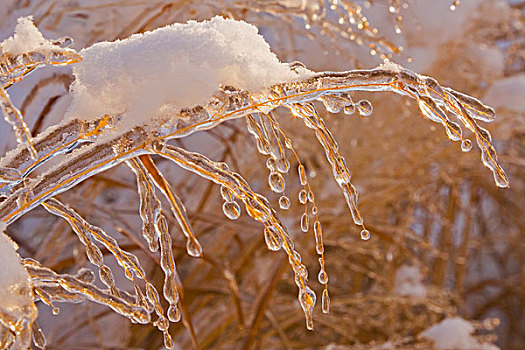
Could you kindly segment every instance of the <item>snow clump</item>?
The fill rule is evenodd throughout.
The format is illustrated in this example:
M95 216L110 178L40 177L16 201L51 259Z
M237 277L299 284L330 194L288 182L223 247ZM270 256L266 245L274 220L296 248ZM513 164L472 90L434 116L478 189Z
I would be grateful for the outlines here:
M18 18L17 24L14 35L0 43L0 46L3 53L15 56L27 52L39 51L40 52L51 49L53 46L51 42L45 39L41 33L32 22L32 16Z
M288 65L279 61L255 26L245 22L222 18L217 16L208 21L200 22L190 21L185 24L176 23L142 34L135 34L127 39L113 42L101 42L80 51L82 61L74 65L73 70L76 79L72 85L73 101L68 113L71 118L91 119L100 117L106 114L111 115L126 114L126 119L130 124L137 125L148 121L162 106L169 105L175 109L186 108L205 103L218 89L220 85L231 86L238 89L256 92L277 83L295 81L312 74L304 68L298 73L290 69Z
M395 286L393 292L398 295L403 296L408 296L418 298L424 298L426 294L426 289L422 282L423 278L419 268L415 266L402 265L396 272L395 279Z
M446 318L441 322L422 332L419 337L434 341L433 342L434 347L439 350L499 350L499 348L492 344L478 342L476 338L472 336L474 329L473 325L461 317L457 317L453 318Z

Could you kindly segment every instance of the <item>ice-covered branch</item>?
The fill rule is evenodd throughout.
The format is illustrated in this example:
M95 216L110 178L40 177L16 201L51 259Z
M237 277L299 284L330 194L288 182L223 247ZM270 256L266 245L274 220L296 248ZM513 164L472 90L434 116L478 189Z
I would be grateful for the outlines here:
M20 145L0 159L0 192L4 197L0 204L0 219L3 225L11 223L38 205L67 220L87 250L89 259L99 268L101 279L110 291L86 290L86 299L104 303L140 322L147 321L142 309L124 303L109 270L95 241L107 248L115 257L130 280L135 275L146 282L147 298L159 317L156 324L164 333L169 348L168 321L176 321L181 317L177 307L179 282L171 247L172 240L154 187L159 188L170 202L171 208L187 240L188 253L196 258L203 255L182 203L150 158L149 154L157 154L221 186L224 214L231 219L239 218L241 211L235 199L242 202L250 216L264 225L265 240L270 250L284 250L288 257L299 291L299 301L305 313L308 328L313 329L313 310L317 296L307 285L308 274L288 232L265 197L253 191L246 180L223 163L215 163L203 155L166 144L170 139L181 138L201 130L211 129L228 120L246 118L249 132L255 137L258 151L268 156L269 184L273 192L284 193L285 177L291 167L286 154L292 152L298 163L299 181L303 187L297 196L306 209L301 218L301 229L306 232L309 228L308 202L313 206L315 240L321 267L318 279L323 286L323 311L328 312L329 302L320 219L306 172L292 144L280 127L275 109L282 107L312 130L324 150L334 178L341 189L355 224L362 226L361 237L366 240L370 237L358 208L358 193L351 181L350 171L334 137L313 103L320 102L329 113L372 115L373 107L368 100L352 101L353 91L394 92L416 101L423 116L443 126L449 139L461 142L462 151L470 151L473 143L464 136L462 126L473 132L480 150L483 164L492 171L497 187L508 187L508 179L500 166L488 131L478 125L478 121L489 122L495 118L493 110L474 98L440 85L432 78L420 75L389 62L374 69L339 72L312 72L299 63L286 64L279 62L255 27L247 23L215 17L211 21L176 24L120 41L98 43L78 53L45 40L28 19L21 20L14 37L3 42L0 101L4 107L4 115L14 126ZM125 161L136 175L140 202L139 212L143 222L142 233L152 251L160 249L161 265L165 275L164 296L170 305L165 318L155 290L147 281L136 257L121 250L116 241L99 228L91 225L73 210L52 198L94 175L116 166ZM10 100L5 90L33 69L44 64L75 64L73 70L75 78L71 91L73 99L64 121L32 139L22 116ZM46 274L63 295L81 294L85 284L35 266L32 272ZM15 320L32 323L31 315L14 315ZM289 200L283 193L279 204L282 209L289 208ZM18 259L10 252L15 268L23 275ZM13 325L15 334L22 331ZM136 298L141 300L139 287Z

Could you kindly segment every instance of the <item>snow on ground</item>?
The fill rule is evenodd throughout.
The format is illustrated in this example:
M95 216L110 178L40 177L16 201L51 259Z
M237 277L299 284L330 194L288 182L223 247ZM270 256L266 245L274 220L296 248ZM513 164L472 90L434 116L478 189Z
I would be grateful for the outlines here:
M474 337L472 335L474 328L472 324L460 317L453 318L448 318L426 330L422 332L419 336L420 337L432 340L435 348L441 350L499 350L498 346L486 343L481 343Z
M422 282L423 277L418 267L414 266L403 265L396 271L395 280L395 286L393 292L396 294L403 296L408 296L417 298L421 298L425 297L426 293L426 289Z
M113 42L101 42L81 51L84 60L74 65L73 70L76 79L72 87L73 101L68 114L72 117L95 118L107 114L115 115L126 112L126 117L135 125L145 121L164 104L168 103L176 108L192 107L204 103L217 91L220 84L250 91L258 91L279 82L292 81L308 75L307 70L301 76L290 70L289 66L280 62L270 50L270 46L258 32L256 27L245 22L222 18L217 16L208 21L200 22L190 21L185 24L174 24L143 34L136 34L127 39Z

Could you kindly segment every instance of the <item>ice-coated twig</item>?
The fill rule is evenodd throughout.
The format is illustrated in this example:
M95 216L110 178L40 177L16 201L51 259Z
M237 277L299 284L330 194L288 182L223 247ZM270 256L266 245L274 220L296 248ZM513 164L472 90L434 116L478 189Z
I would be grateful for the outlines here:
M86 178L133 157L153 152L152 148L144 148L156 139L168 139L182 137L199 130L211 128L227 120L246 116L258 112L267 113L281 105L299 111L310 110L309 102L318 99L325 101L330 97L330 110L337 110L334 100L339 100L342 109L350 109L348 98L331 98L352 91L392 91L416 99L424 115L444 125L450 138L465 141L461 133L444 114L451 113L470 129L474 131L483 156L484 164L493 170L497 185L503 187L508 186L505 174L499 165L488 133L476 124L475 119L492 120L494 115L493 110L478 101L441 88L433 79L421 76L397 67L382 67L372 70L360 70L338 73L329 72L316 74L313 78L301 82L278 84L266 91L251 93L226 89L214 96L209 103L200 108L187 111L184 119L177 118L153 120L152 124L134 128L122 134L118 134L103 141L98 141L107 129L100 126L101 122L82 123L83 127L92 127L82 132L86 135L93 135L89 143L70 141L80 149L73 154L63 154L59 151L64 149L62 144L45 144L45 137L37 138L36 145L45 145L46 149L35 163L26 160L25 170L45 162L52 155L65 158L60 164L35 178L26 177L24 186L16 190L0 203L0 216L4 222L10 222L46 199L66 190ZM19 148L0 162L0 166L6 168L17 168L14 163L25 150ZM368 103L359 103L356 108L366 114L371 111ZM306 119L313 127L320 125L311 112ZM323 132L322 142L330 142L335 150L329 133ZM351 208L353 208L355 191L349 190ZM106 117L113 124L124 117L116 118ZM336 176L344 172L342 167L337 167ZM335 153L329 151L329 159L336 159ZM54 132L43 136L57 135L60 125ZM69 122L66 127L71 128L76 122ZM207 114L208 118L202 118L203 111ZM342 164L337 160L336 165Z
M172 248L172 241L167 224L167 220L163 214L161 203L155 193L154 184L147 175L147 171L142 163L136 159L131 159L126 162L135 174L137 178L138 189L140 198L140 214L143 221L143 234L151 248L155 248L160 247L161 259L161 267L165 276L163 292L165 299L169 302L168 315L169 320L173 322L178 322L181 316L177 304L179 299L178 290L180 287L180 283L176 269Z
M284 226L277 217L274 210L270 206L266 198L253 192L247 182L238 174L230 171L225 163L212 162L201 154L186 151L177 147L161 143L155 142L150 151L171 160L183 168L195 173L228 189L233 195L244 203L247 213L253 218L264 225L266 234L271 235L275 245L283 249L289 257L289 262L295 274L295 281L299 289L299 294L298 298L306 317L307 329L313 329L313 310L316 299L315 293L306 285L308 274L305 265L301 263L301 258L298 252L294 250L294 245Z
M16 139L18 143L23 144L27 147L33 159L37 159L37 154L35 149L32 143L32 137L29 129L25 121L23 116L17 107L13 105L10 98L8 94L4 89L5 88L0 87L0 107L6 121L11 124L15 133Z
M332 167L332 172L335 179L338 184L343 191L345 198L355 224L362 226L364 231L363 219L358 209L357 202L357 191L350 181L351 177L344 158L338 153L338 145L330 132L326 128L324 122L317 113L312 103L304 103L299 105L290 105L288 106L294 115L302 119L306 126L314 130L317 138L325 151L326 156Z
M43 203L44 208L50 212L67 220L83 245L86 247L86 255L91 263L98 267L99 271L100 280L108 287L111 294L119 297L120 293L115 284L113 273L108 266L104 264L103 254L99 247L96 246L94 242L96 240L107 242L106 238L107 236L101 229L91 226L75 212L54 198ZM112 252L121 252L116 241L109 244L109 249L114 248ZM131 273L125 264L124 266L127 276ZM116 260L123 264L123 260Z
M445 113L449 113L474 132L481 149L484 164L493 170L496 184L501 187L509 186L505 174L497 162L496 154L491 144L489 132L477 126L476 119L486 121L493 119L494 111L477 100L442 88L431 78L420 76L396 66L389 66L368 70L359 70L337 73L332 72L318 73L313 77L301 82L278 84L265 91L248 93L227 88L219 92L204 106L185 111L184 118L178 117L154 119L151 124L133 128L122 134L118 133L99 141L105 133L126 116L108 117L90 123L70 121L64 127L79 130L82 123L83 135L92 135L88 142L76 142L82 137L76 136L70 141L78 150L73 154L63 154L64 145L46 143L46 138L57 134L61 127L36 139L35 145L45 145L45 152L37 148L41 158L33 163L24 156L25 162L18 161L25 150L18 148L0 162L0 166L6 168L19 168L15 165L25 164L23 169L31 169L46 162L51 156L64 158L59 165L44 172L41 176L34 178L25 177L24 186L16 190L0 203L0 216L4 222L10 222L46 199L66 190L86 178L133 157L154 152L148 145L155 140L183 137L198 130L210 129L227 120L243 117L258 112L268 113L281 105L297 111L312 110L308 103L317 99L322 100L330 111L358 109L364 115L370 114L370 104L362 101L356 104L341 95L356 91L391 91L416 99L425 116L444 125L450 138L469 144L463 137L458 125L451 122ZM319 127L319 120L310 112L305 120L312 125ZM322 142L330 142L332 149L336 149L329 133L323 131ZM330 159L337 159L333 150L327 153ZM334 175L345 173L339 165ZM354 197L350 196L350 205L353 209ZM356 192L349 189L350 195ZM342 164L337 160L336 165Z
M0 106L6 121L12 125L18 142L25 145L29 151L32 158L37 159L37 153L32 142L32 136L23 115L17 107L13 105L9 96L7 89L16 82L22 80L24 76L39 67L46 65L53 65L60 66L72 64L81 60L81 56L72 49L67 47L73 42L68 38L64 38L53 41L46 40L34 25L29 18L19 18L15 35L7 39L0 43Z
M249 131L257 140L259 152L270 155L267 165L270 169L269 183L273 191L280 193L285 191L284 175L290 169L284 148L289 148L297 156L278 124L273 109L285 107L312 129L324 149L336 181L342 189L356 224L362 225L363 220L357 208L357 191L350 181L350 172L343 157L339 153L337 143L312 104L318 99L330 113L343 112L350 114L357 110L363 117L372 114L372 105L365 100L354 103L350 95L354 91L391 91L416 100L423 115L433 121L443 125L449 138L461 142L463 151L471 150L471 142L464 137L461 127L454 119L473 132L481 150L483 164L492 170L497 186L508 187L508 182L504 172L497 162L497 157L488 132L477 124L476 120L489 121L494 120L494 111L477 100L448 88L441 87L434 79L416 74L397 65L389 63L374 69L343 72L310 72L296 64L287 68L278 62L268 60L279 70L282 81L269 86L257 85L251 90L243 90L230 86L204 86L208 90L214 87L217 91L200 104L180 109L161 104L159 113L131 118L137 109L113 115L97 115L86 118L71 116L64 122L34 138L31 149L21 144L0 160L0 189L6 197L0 204L0 217L3 222L10 223L28 211L89 177L127 161L136 173L142 202L140 211L144 222L143 234L153 250L160 244L164 271L166 276L164 295L170 303L169 320L178 320L175 265L171 253L171 238L160 210L160 204L153 191L155 185L165 194L186 237L191 255L200 256L201 249L190 226L184 207L147 154L159 154L221 185L221 192L225 201L223 209L228 218L235 219L240 215L240 209L234 198L242 200L251 216L265 225L265 239L270 249L277 250L282 247L288 255L300 290L299 299L307 317L307 328L313 327L311 314L316 297L306 285L306 271L288 235L264 197L254 193L240 176L200 155L169 146L159 147L170 139L181 138L200 130L210 129L227 120L246 117ZM317 250L321 257L320 283L326 283L321 228L317 215L317 207L313 204L315 212L314 230ZM301 203L313 202L313 194L307 182L304 167L299 167L300 183L306 187L299 194ZM156 325L167 334L167 321L162 310L154 306L159 318ZM305 212L301 219L301 229L308 231L309 215ZM323 310L328 310L328 298L327 288L323 293ZM146 298L159 300L152 289L147 289ZM271 79L263 79L255 69L251 75L268 83ZM365 240L371 235L363 226L361 235ZM18 70L17 77L21 77L30 70ZM251 84L248 80L238 82L245 88ZM6 86L17 80L10 74ZM287 208L286 198L283 194L281 207ZM224 25L219 19L214 22L219 27ZM109 277L105 281L111 285Z
M142 307L133 304L123 298L114 295L100 289L91 283L84 281L76 276L65 274L58 274L49 268L43 266L35 260L29 259L24 259L23 263L28 272L31 277L31 282L34 288L46 295L50 301L67 301L79 302L85 300L90 300L109 307L118 313L138 323L148 323L150 320L149 313Z
M53 198L43 203L44 207L50 212L63 218L69 223L81 241L86 247L86 252L90 261L99 267L100 278L104 284L110 288L111 294L117 297L123 296L115 285L111 270L103 262L103 254L93 241L101 243L115 258L120 266L124 269L125 275L134 285L136 303L149 312L154 310L159 318L156 322L160 325L159 329L164 333L167 340L167 346L172 343L168 333L167 325L157 292L153 286L146 278L146 274L135 255L121 249L115 239L111 237L100 228L90 224L72 209ZM178 296L176 286L176 274L172 265L169 277L167 275L164 287L164 296L170 304L168 311L168 319L173 322L179 322L180 316L177 306ZM171 240L167 248L161 241L161 250L162 254L161 263L164 270L166 257L171 255ZM146 285L146 296L145 299L140 288L134 278L142 279Z

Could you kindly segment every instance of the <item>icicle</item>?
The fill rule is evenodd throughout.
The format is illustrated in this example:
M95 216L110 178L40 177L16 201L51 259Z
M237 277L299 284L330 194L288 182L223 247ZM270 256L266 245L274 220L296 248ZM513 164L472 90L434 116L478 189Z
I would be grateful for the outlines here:
M60 309L54 305L54 304L51 300L51 296L47 294L47 293L40 289L35 289L34 291L37 297L45 304L51 308L53 316L54 315L58 315L60 311ZM93 282L89 282L87 283L91 283Z
M101 243L114 255L118 262L125 270L125 276L133 282L135 276L145 281L146 287L146 299L153 308L159 318L156 323L161 331L166 335L168 331L157 291L146 279L145 274L136 257L132 254L121 250L116 240L97 227L91 225L73 211L55 199L51 199L43 205L47 210L62 217L68 221L83 243L87 245L88 258L99 267L101 280L110 287L113 295L123 297L115 287L111 270L103 264L100 249L90 242L92 237ZM175 278L176 272L171 250L171 238L167 232L167 227L164 216L160 212L159 206L159 213L154 223L156 234L159 238L161 254L161 266L165 274L163 293L165 298L169 303L171 307L176 307L178 296ZM97 298L88 293L84 295L96 301L106 304L118 312L130 317L128 311L123 311L122 306L118 307L112 302L105 299L101 296ZM140 323L149 322L149 313L152 309L143 299L142 295L137 294L134 300L140 300L139 307L147 313L147 320L143 318L131 318ZM79 280L75 278L78 283L86 283ZM67 286L63 286L66 290L71 291ZM159 200L154 196L155 201Z
M166 179L156 166L152 159L147 155L139 157L140 161L144 167L145 172L150 180L157 186L168 200L170 204L170 208L180 227L187 241L187 253L196 258L202 256L202 248L195 235L189 219L184 205L180 199L175 193Z
M167 222L164 216L161 215L155 225L155 226L160 238L161 266L165 276L163 292L164 298L167 300L171 307L176 307L179 299L175 278L176 272L176 268L172 250L172 241L168 229ZM167 332L167 326L166 328L166 334Z
M82 219L73 211L55 199L52 199L45 203L44 202L44 207L51 213L63 218L69 223L81 242L86 246L86 254L90 262L98 267L100 280L108 287L113 295L120 296L120 294L115 284L113 274L107 265L104 264L102 251L93 242L94 236L92 233L94 229ZM126 265L122 266L127 269Z
M86 250L92 251L94 261L101 265L103 264L103 259L100 250L90 240L96 240L112 253L118 263L125 270L125 275L129 280L133 281L135 276L144 279L145 273L137 257L133 254L122 250L119 246L118 241L99 228L90 224L74 211L62 203L55 199L51 199L44 204L45 208L52 213L61 217L68 221L83 243L87 242ZM88 282L92 277L90 271L81 270L77 278ZM109 270L106 265L102 270ZM108 274L109 278L112 279L112 274Z
M132 169L135 174L137 179L137 184L140 202L139 208L139 212L142 219L142 234L149 246L149 249L153 252L157 251L159 247L158 238L154 223L156 221L159 214L159 207L157 202L156 202L151 188L144 173L139 166L137 160L130 160L125 163Z
M491 135L487 130L477 125L473 118L473 111L479 111L475 114L483 113L490 114L490 112L487 112L488 107L485 108L485 111L481 111L482 107L477 106L475 102L471 101L467 101L467 97L462 97L462 100L457 99L455 92L453 93L448 89L444 89L447 93L446 99L451 103L454 108L451 109L452 113L469 129L475 133L477 143L481 151L481 159L483 164L492 171L496 186L504 188L509 187L509 185L505 172L497 162L497 154L491 142Z
M316 296L314 292L310 288L306 287L304 290L300 290L298 298L301 306L305 314L306 320L306 326L308 330L314 330L313 321L313 312L314 306L316 302Z
M270 208L266 198L253 192L246 181L239 175L219 166L219 164L211 161L200 154L186 151L177 147L166 144L162 147L157 147L151 150L159 155L173 161L182 167L229 189L233 195L244 203L248 214L256 220L264 224L265 228L265 236L269 249L277 249L278 245L285 251L289 258L290 264L295 273L295 280L299 290L299 300L307 318L307 328L313 329L312 313L315 302L315 294L306 284L306 278L307 274L304 266L301 262L299 253L294 250L294 246L292 241L281 222L275 215L274 210Z
M470 96L461 93L450 88L444 88L443 90L452 95L459 101L466 110L469 115L473 118L483 121L488 122L492 122L495 118L495 113L494 109L484 105L478 100Z
M250 133L255 137L259 153L266 155L270 154L270 149L269 142L266 137L266 136L262 131L255 119L255 115L248 115L246 118L247 128Z
M120 298L99 289L92 284L81 281L73 276L65 274L58 274L52 270L42 266L35 261L25 259L24 264L36 288L42 290L53 300L59 301L90 300L108 306L118 313L136 322L144 324L150 321L149 315L145 309L131 304Z
M38 348L44 350L46 345L46 340L44 335L42 331L35 321L32 325L32 336L33 344Z
M275 160L278 171L282 173L287 173L289 169L289 164L286 159L285 148L275 131L273 123L273 116L264 114L259 114L259 118L262 130L268 142L270 153Z
M363 220L357 206L357 192L355 188L350 182L350 173L347 168L346 163L343 157L339 155L338 146L331 133L326 128L323 121L315 110L314 106L310 103L299 104L288 106L293 114L301 118L308 127L315 130L316 136L323 147L327 158L332 167L333 175L342 190L353 218L355 225L363 225ZM303 196L306 203L306 190Z

